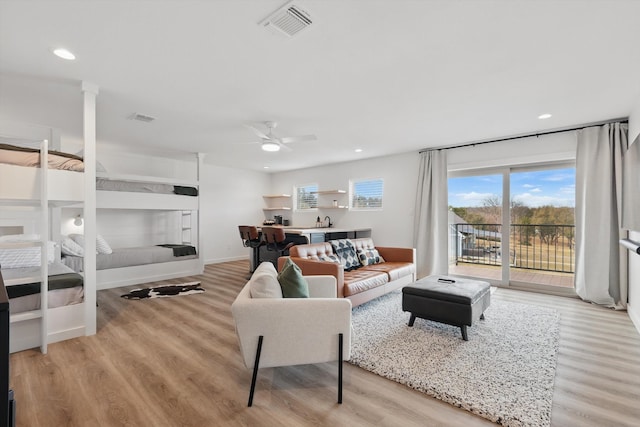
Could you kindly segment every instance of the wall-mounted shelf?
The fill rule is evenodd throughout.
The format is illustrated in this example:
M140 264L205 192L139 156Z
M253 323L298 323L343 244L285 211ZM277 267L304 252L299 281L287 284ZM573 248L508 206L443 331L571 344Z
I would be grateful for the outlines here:
M263 208L263 211L286 211L291 210L291 194L273 194L269 195L265 195L261 196L266 200L267 206Z
M318 206L318 209L348 209L348 206L340 205L336 206Z
M318 191L310 192L310 194L325 195L329 195L346 194L346 191L344 190L321 190L323 191Z

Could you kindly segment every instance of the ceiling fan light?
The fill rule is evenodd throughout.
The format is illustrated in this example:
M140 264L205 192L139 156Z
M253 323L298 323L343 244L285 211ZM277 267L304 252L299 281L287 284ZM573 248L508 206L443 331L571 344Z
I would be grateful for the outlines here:
M278 143L271 141L264 141L261 146L263 151L275 152L280 150L280 146Z

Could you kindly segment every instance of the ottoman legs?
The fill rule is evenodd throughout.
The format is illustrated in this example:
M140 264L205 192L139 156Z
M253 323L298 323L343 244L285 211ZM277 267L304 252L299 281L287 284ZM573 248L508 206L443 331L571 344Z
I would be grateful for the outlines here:
M462 337L464 341L468 341L468 336L467 325L460 325L460 326ZM411 312L410 317L408 324L409 327L413 327L415 320L417 316ZM485 317L483 312L480 317L480 320L485 320Z
M412 327L414 324L416 317L416 315L412 313L411 312L410 318L408 324L409 327Z

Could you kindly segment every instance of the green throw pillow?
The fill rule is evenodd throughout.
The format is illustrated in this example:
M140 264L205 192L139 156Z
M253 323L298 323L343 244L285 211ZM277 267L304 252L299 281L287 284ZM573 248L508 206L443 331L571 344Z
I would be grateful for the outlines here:
M283 298L309 298L308 282L305 280L299 267L289 258L285 263L282 270L278 275L278 281L282 289Z

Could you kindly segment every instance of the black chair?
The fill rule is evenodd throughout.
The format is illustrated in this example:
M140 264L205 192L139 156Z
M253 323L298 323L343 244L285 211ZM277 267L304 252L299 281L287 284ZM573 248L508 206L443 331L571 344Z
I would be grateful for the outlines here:
M260 234L255 226L239 226L240 237L241 237L244 247L252 248L253 252L253 262L250 263L250 273L252 273L260 262L259 248L267 243L261 238Z
M262 228L262 234L266 242L267 250L273 251L277 251L279 254L279 256L283 256L288 255L288 249L296 244L296 242L287 239L286 233L283 228L279 227L270 227L266 226Z

